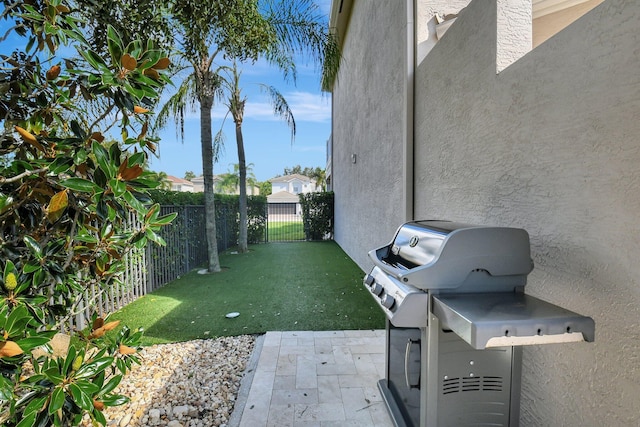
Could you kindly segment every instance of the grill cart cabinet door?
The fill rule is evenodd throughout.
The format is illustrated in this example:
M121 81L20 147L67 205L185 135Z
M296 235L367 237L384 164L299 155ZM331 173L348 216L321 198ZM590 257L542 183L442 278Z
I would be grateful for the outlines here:
M397 328L387 321L387 346L386 351L388 356L386 368L387 372L386 379L381 381L381 385L390 394L396 407L391 415L395 419L396 425L416 426L420 425L421 396L420 392L421 354L421 328Z
M438 366L437 383L438 387L437 400L437 426L444 427L487 426L510 426L510 418L517 417L519 401L513 403L511 398L518 398L520 383L512 378L513 358L520 358L520 349L509 347L496 348L488 350L475 350L453 332L444 332L440 330L438 344Z

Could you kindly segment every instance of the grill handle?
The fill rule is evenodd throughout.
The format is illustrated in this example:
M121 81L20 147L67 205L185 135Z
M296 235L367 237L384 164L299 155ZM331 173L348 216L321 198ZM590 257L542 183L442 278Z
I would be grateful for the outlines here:
M416 344L420 345L420 339L415 340L409 338L407 341L405 353L405 377L406 385L408 389L420 389L420 375L418 375L418 380L416 384L412 384L409 377L409 370L411 359L410 361L412 346Z

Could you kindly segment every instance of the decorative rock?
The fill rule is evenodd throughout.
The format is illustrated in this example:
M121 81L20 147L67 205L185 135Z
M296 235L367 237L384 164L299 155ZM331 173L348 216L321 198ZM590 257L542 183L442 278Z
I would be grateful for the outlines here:
M177 406L173 408L173 415L179 419L180 419L185 416L188 412L190 407L182 405L184 406Z
M120 427L124 427L128 426L131 420L132 416L131 414L125 414L125 415L121 420L119 424Z
M114 391L132 399L125 405L107 408L104 412L110 426L120 426L213 427L221 427L227 424L235 402L245 367L253 350L255 337L246 335L241 336L150 346L140 352L141 365L133 365L132 370ZM90 427L92 422L86 416L81 426Z
M150 409L148 413L148 416L149 422L153 423L157 423L160 419L160 410L158 409Z

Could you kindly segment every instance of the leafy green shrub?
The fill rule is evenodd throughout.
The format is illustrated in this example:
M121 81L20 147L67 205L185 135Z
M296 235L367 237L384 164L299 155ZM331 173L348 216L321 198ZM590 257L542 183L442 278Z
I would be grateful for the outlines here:
M161 205L176 205L180 206L187 205L198 205L196 206L204 205L204 193L200 192L196 193L188 192L183 192L159 189L153 189L148 193L153 201Z
M267 221L267 200L266 196L248 196L247 207L247 219L248 223L247 238L248 243L260 243L265 241L265 237Z
M96 423L106 424L103 407L123 404L128 399L113 392L136 359L141 333L124 328L115 333L116 322L110 322L100 313L93 313L91 327L84 333L74 331L76 338L67 350L51 356L50 339L75 315L86 291L100 293L120 284L126 254L133 248L142 249L150 240L162 244L158 231L176 215L160 216L159 205L148 206L147 190L159 185L153 174L144 169L149 151L154 151L157 140L147 135L149 108L159 97L159 92L168 79L162 75L169 60L150 43L133 42L125 45L113 28L108 29L109 54L105 58L93 51L77 26L78 21L60 0L41 2L16 2L12 8L19 23L16 32L29 38L26 49L0 58L0 114L3 130L0 140L0 310L0 425L10 427L78 425L85 413ZM58 47L71 41L81 57L66 60L55 56ZM109 142L103 133L115 125L123 140Z
M216 216L216 223L220 230L224 224L229 230L233 244L237 244L239 222L239 195L215 194ZM248 196L248 243L259 243L264 241L267 219L266 213L267 205L267 200L265 196ZM153 201L162 205L204 205L204 194L157 189L149 191L150 196ZM218 234L219 241L225 237Z
M333 230L334 208L334 192L319 192L315 193L299 194L300 204L301 202L304 229L306 240L321 240L329 238Z

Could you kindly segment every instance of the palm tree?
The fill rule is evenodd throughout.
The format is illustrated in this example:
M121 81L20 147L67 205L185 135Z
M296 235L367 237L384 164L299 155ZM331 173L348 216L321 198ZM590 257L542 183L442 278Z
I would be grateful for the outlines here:
M228 193L239 194L240 182L239 176L240 174L240 166L237 162L231 165L233 170L230 170L226 173L218 175L221 179L220 183L220 187ZM247 185L255 186L257 181L252 171L254 164L250 163L246 165L246 179ZM216 138L220 137L220 131Z
M216 64L219 55L239 61L256 60L261 56L280 67L286 77L296 78L294 56L308 53L316 63L320 64L323 72L323 87L337 72L340 55L338 46L312 0L253 0L248 1L220 0L213 2L203 2L199 0L169 0L169 12L175 28L179 34L174 38L180 45L178 50L181 61L172 61L183 64L182 70L190 72L175 93L160 111L156 126L163 127L170 117L174 118L179 134L184 137L185 112L188 107L194 108L197 101L200 108L200 121L206 225L208 248L208 272L220 272L217 246L213 184L213 165L220 145L214 145L211 130L211 112L215 99L220 93L222 81L220 75L221 67Z
M311 178L315 179L317 188L323 189L322 190L322 191L326 191L326 171L320 167L316 167L313 172L310 175Z
M245 59L257 59L260 52L267 51L270 45L276 42L274 32L259 12L256 2L239 2L232 0L221 0L213 4L196 0L177 0L171 3L170 12L179 34L180 45L179 54L184 70L189 70L190 74L184 79L176 92L163 107L158 116L156 126L161 127L165 125L170 116L174 117L180 136L184 137L185 110L189 107L194 108L196 101L200 107L200 121L205 210L206 219L205 223L208 251L208 272L217 272L221 271L218 253L215 214L213 167L218 147L214 147L211 128L211 113L215 98L220 90L221 81L215 61L218 56L222 54ZM249 25L253 31L247 31Z
M224 102L233 119L235 126L235 132L238 155L239 187L239 205L240 219L238 245L238 252L245 254L248 250L247 196L246 192L247 182L247 171L242 126L245 106L247 98L243 96L240 84L241 73L238 69L237 64L234 60L232 67L225 67L221 88L224 92L226 97ZM291 137L293 142L296 130L294 117L284 97L274 86L260 84L261 89L267 93L273 107L274 114L285 120L291 131ZM216 141L222 137L222 129L217 133Z

